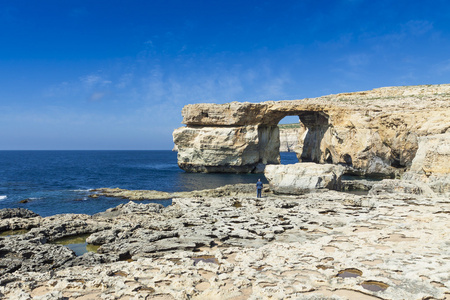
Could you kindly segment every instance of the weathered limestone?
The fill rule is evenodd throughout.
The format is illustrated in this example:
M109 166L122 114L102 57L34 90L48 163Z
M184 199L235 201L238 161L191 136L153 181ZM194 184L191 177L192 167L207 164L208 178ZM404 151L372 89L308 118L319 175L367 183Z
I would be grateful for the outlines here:
M214 197L233 196L247 194L255 195L255 184L236 184L234 185L227 185L213 189L197 190L193 191L169 193L150 190L129 190L117 188L102 188L91 190L92 194L89 196L94 198L101 196L121 198L132 200L158 200L178 198L197 197Z
M404 174L403 179L410 180L414 180L428 184L435 192L442 193L446 193L450 194L450 132L419 138L419 144L417 153L408 172Z
M0 299L263 299L300 299L395 300L399 299L418 300L428 299L445 300L450 297L450 249L449 245L450 235L450 200L445 196L429 197L425 195L398 193L360 196L332 191L304 195L280 195L258 198L245 194L232 196L176 198L171 206L163 208L157 204L128 203L93 216L81 215L61 215L43 218L20 212L2 214L8 219L21 219L23 225L38 217L37 228L23 235L0 237ZM96 253L86 253L78 257L66 247L48 243L55 233L61 236L73 235L78 232L90 232L89 242L101 245ZM367 283L377 283L381 290L371 290ZM351 278L344 275L347 270L355 270Z
M345 171L344 167L336 165L328 164L302 163L296 163L298 164L284 165L267 165L265 171L265 176L268 180L272 191L279 194L303 194L315 190L327 189L336 190L341 190L341 177Z
M288 124L291 126L285 125L279 126L280 130L279 137L280 135L280 146L279 151L282 152L294 152L298 151L299 138L304 130L299 126L295 127L292 126L295 124Z
M135 190L131 191L118 188L101 188L97 189L91 190L92 194L88 196L92 198L97 198L101 196L120 198L124 198L132 200L141 200L152 199L157 200L155 199L161 200L173 198L172 197L171 193L152 190Z
M387 194L387 195L396 193L411 194L433 196L434 193L429 186L421 182L415 181L403 180L383 179L383 180L373 185L368 194L371 195L378 195Z
M347 165L347 172L352 174L388 177L400 176L404 171L409 169L416 154L419 138L449 132L450 128L450 85L441 85L382 88L364 92L340 94L300 100L255 103L201 104L186 105L183 109L183 123L187 125L174 131L174 141L178 151L179 166L188 172L261 172L265 164L273 164L279 162L279 133L276 125L284 117L290 115L299 115L301 126L298 151L299 161L308 162L342 164Z
M268 164L279 163L279 150L278 127L262 129L255 126L231 127L194 127L180 128L174 131L174 141L178 149L178 163L181 168L191 172L248 172L257 169L259 164Z

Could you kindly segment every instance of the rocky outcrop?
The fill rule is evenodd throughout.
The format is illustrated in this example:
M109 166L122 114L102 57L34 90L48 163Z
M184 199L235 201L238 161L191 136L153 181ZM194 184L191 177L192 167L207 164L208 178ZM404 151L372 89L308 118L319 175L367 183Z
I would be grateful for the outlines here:
M388 195L397 193L422 195L422 194L430 196L434 194L428 185L420 182L414 181L403 180L383 179L383 180L374 184L370 190L368 194L371 195Z
M371 299L398 300L447 299L450 294L449 236L450 220L448 216L450 205L448 197L398 193L361 196L327 190L306 195L263 195L263 199L236 192L233 196L175 198L173 205L164 208L157 204L140 204L129 202L93 216L81 215L61 215L43 218L28 216L20 212L12 214L24 224L38 218L37 227L24 235L0 237L0 298L5 299L303 299ZM48 243L55 236L67 236L82 232L90 234L87 241L100 245L97 251L77 256L65 246Z
M9 273L17 271L43 272L53 270L64 266L84 263L78 259L73 251L61 245L50 243L65 237L82 235L104 230L110 228L110 224L103 222L94 221L91 216L85 215L77 215L69 214L59 215L43 218L30 211L20 209L4 209L0 210L0 229L8 234L0 238L0 276ZM104 262L113 260L108 258L104 258L100 261Z
M279 151L278 126L273 126L266 128L260 128L256 125L248 125L250 126L210 127L185 127L177 129L173 132L174 138L174 142L177 146L178 150L178 165L183 169L192 172L231 172L236 173L254 171L263 171L266 164L276 164L280 162L279 157Z
M148 200L146 199L161 200L168 199L172 198L172 194L167 192L163 192L154 190L126 190L118 188L100 188L91 190L90 198L97 198L101 196L120 198L132 200Z
M450 132L447 133L422 137L419 140L418 150L412 162L411 168L404 174L403 179L408 180L413 180L425 183L431 187L436 192L450 194Z
M267 165L265 171L265 176L268 180L272 191L279 194L303 194L312 191L325 189L336 190L341 190L341 178L345 170L343 166L328 164L302 163L296 163L298 164L284 165Z
M255 191L255 184L236 184L234 185L227 185L214 189L210 189L171 193L152 190L131 190L116 188L102 188L91 190L92 194L89 196L95 198L99 196L113 197L132 200L159 200L192 197L216 197L231 196L247 194L253 195Z
M302 130L301 129L300 124L287 124L283 125L279 125L280 148L279 149L280 152L294 152L298 151L299 138L301 134Z
M431 85L427 86L393 87L381 88L369 91L332 95L311 99L256 103L200 104L187 105L182 109L183 122L187 126L176 129L173 134L175 144L178 150L178 163L181 168L189 172L262 172L266 164L279 164L280 133L277 124L284 116L296 115L300 118L299 145L296 151L300 162L308 162L340 164L347 166L346 172L351 174L390 177L398 176L410 168L419 146L419 138L450 132L450 85Z
M17 218L32 218L37 217L39 216L35 213L27 209L21 208L13 209L9 209L8 208L0 210L0 219Z

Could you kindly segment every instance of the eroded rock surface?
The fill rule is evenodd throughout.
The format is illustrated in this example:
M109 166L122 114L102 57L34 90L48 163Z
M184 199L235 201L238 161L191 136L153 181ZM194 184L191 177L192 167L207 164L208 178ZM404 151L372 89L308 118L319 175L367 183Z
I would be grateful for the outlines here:
M304 130L298 125L300 124L287 124L289 125L284 125L278 126L280 131L279 130L280 146L279 151L282 152L294 152L299 151L298 146L299 142L299 138L301 134Z
M342 183L341 178L344 173L345 168L339 165L307 163L296 163L298 164L284 165L268 165L265 169L265 176L268 180L272 191L279 194L302 194L317 190L329 189L332 190L341 190Z
M171 206L164 208L157 204L128 203L93 216L81 215L61 215L50 217L21 218L23 223L32 222L34 229L23 235L0 237L1 271L0 297L7 299L274 299L447 299L450 295L450 218L450 202L448 197L398 193L361 196L329 191L304 195L265 195L264 199L237 193L232 196L175 198ZM97 253L88 253L77 257L63 246L50 244L46 241L55 236L63 236L90 232L89 242L101 245ZM368 289L371 284L382 288L377 291ZM42 256L55 262L43 261Z
M449 133L428 136L419 138L419 144L417 153L408 172L404 174L403 178L407 180L413 180L427 184L434 191L438 193L450 194L450 133Z
M175 192L171 193L152 190L131 190L116 188L102 188L91 190L92 194L89 196L95 198L99 196L113 197L134 200L158 200L188 197L214 197L231 196L247 194L252 196L255 192L255 184L235 184L233 185L227 185L213 189L198 190L183 192Z
M362 92L339 94L310 99L256 103L200 104L187 105L183 109L183 122L186 126L175 130L173 136L178 152L178 163L181 168L190 172L262 172L265 164L275 164L279 162L279 131L277 125L282 118L289 115L299 116L301 127L299 134L299 144L296 150L299 160L303 162L329 163L346 165L349 173L360 175L373 175L387 177L398 176L410 168L419 146L419 138L446 133L450 131L450 85L438 85L383 88Z

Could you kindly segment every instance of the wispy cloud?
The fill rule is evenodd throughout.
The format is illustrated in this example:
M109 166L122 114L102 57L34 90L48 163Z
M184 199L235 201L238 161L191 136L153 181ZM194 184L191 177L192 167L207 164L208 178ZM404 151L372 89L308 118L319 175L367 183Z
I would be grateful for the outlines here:
M91 88L97 86L103 87L111 84L112 83L111 81L106 79L99 75L95 75L92 74L88 75L80 77L80 81L88 88Z
M401 26L402 28L403 33L404 33L408 35L410 34L415 35L423 35L427 33L430 33L433 29L433 23L429 21L425 20L411 20Z
M107 93L105 92L95 92L91 94L90 99L92 101L99 101L107 95Z
M132 82L134 78L134 74L132 73L124 73L119 77L118 81L115 86L120 89L123 89L129 87Z
M203 102L212 102L221 103L239 100L244 101L278 99L283 98L286 94L286 86L291 83L289 72L273 65L269 62L262 60L246 65L225 64L218 60L210 59L193 63L187 59L176 67L170 67L163 68L157 64L153 65L152 69L146 71L147 75L140 78L140 85L136 87L148 106L153 103L172 103L176 105Z

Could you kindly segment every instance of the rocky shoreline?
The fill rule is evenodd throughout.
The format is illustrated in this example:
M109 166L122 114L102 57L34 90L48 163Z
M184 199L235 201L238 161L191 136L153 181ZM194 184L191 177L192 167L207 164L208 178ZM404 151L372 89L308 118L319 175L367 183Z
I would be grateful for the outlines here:
M266 189L262 199L255 198L253 185L228 186L213 190L174 194L160 194L172 198L173 205L167 206L130 202L92 216L87 215L65 214L43 218L25 209L0 209L0 232L26 230L20 234L0 237L0 298L15 299L412 299L450 299L450 199L445 195L418 194L416 190L390 188L394 181L373 187L366 196L327 190L299 195L276 195ZM67 247L54 243L58 238L86 235L88 244L100 246L96 252L87 252L79 257ZM145 196L139 191L115 190L116 196L137 199ZM92 193L111 193L115 191L100 190Z

